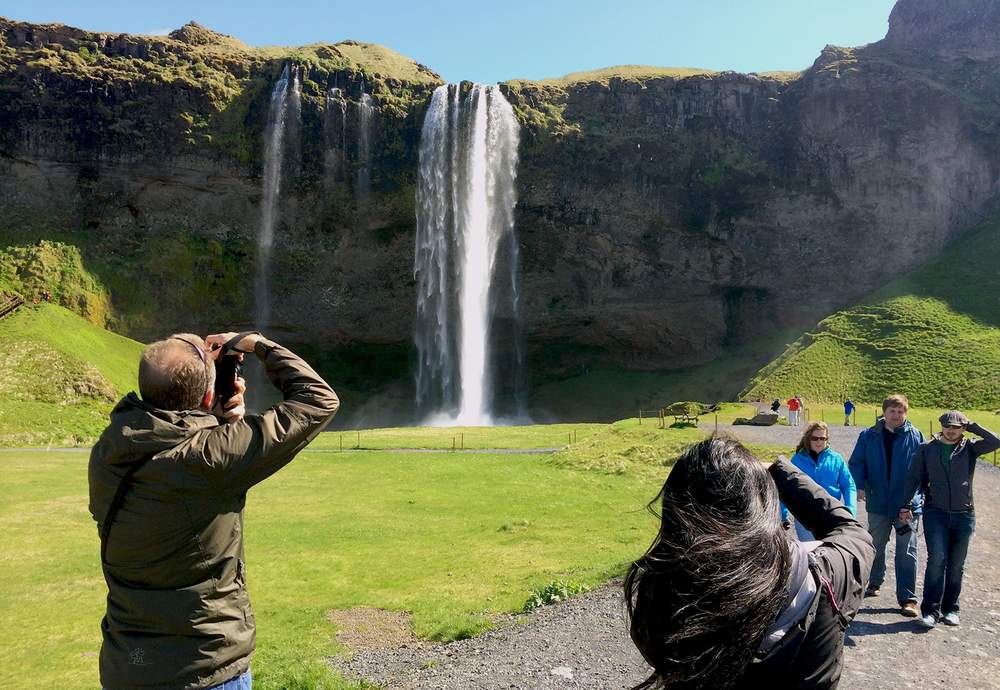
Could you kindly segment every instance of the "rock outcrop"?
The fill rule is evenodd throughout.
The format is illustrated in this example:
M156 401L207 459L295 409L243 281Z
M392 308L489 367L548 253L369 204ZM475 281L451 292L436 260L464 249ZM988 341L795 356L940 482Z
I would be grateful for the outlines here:
M808 324L923 262L996 207L1000 138L1000 10L987 0L899 0L885 41L858 48L828 47L804 72L765 75L687 71L609 71L549 82L511 82L502 86L522 123L517 216L522 262L522 303L532 376L536 382L594 365L644 369L677 368L704 362L775 329ZM271 85L289 60L304 66L301 136L287 166L274 266L279 336L312 346L322 364L345 376L350 388L407 387L415 299L413 274L414 187L420 126L437 74L385 49L351 41L278 51L251 48L192 23L168 37L119 36L0 20L0 240L13 244L53 235L79 244L92 272L105 278L115 305L114 327L140 339L170 331L247 324L252 317L252 270L259 209L264 119ZM363 88L374 102L370 195L356 194L358 103Z

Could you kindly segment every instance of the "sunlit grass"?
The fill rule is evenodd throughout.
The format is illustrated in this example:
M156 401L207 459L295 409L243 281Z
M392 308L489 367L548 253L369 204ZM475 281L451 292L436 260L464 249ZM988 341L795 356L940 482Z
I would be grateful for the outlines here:
M625 472L619 475L579 470L537 455L344 453L306 451L280 474L250 491L246 514L248 581L258 624L258 652L254 661L255 684L267 688L304 687L347 687L327 670L322 658L337 652L327 611L365 605L412 612L416 634L433 639L451 639L478 633L489 626L491 613L519 611L533 591L557 579L591 587L618 573L647 546L655 526L643 509L666 473ZM96 688L97 663L105 587L100 571L96 528L87 511L86 452L56 453L5 451L0 452L0 490L6 499L0 507L0 547L5 595L0 604L0 687Z

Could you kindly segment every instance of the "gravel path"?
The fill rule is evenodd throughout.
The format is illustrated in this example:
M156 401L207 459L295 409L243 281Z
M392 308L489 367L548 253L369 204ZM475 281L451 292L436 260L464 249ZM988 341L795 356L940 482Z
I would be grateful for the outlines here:
M366 678L388 688L458 690L514 688L528 690L583 688L602 690L630 687L646 676L645 664L627 638L619 581L559 605L547 607L528 616L507 618L494 629L476 638L440 645L418 643L387 650L360 651L351 660L331 659L331 664L354 677ZM891 566L880 596L869 600L848 631L841 688L863 690L886 688L1000 688L1000 505L1000 473L991 465L981 463L976 478L977 530L967 559L961 627L924 631L898 614ZM748 442L794 447L800 431L793 428L719 427ZM831 427L834 448L846 456L850 454L860 428ZM918 592L927 553L921 537Z

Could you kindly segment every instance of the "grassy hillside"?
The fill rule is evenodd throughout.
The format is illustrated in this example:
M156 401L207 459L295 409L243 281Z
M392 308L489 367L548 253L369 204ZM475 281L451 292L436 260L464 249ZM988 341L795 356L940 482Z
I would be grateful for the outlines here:
M676 401L693 400L710 403L736 399L741 389L760 367L781 352L784 345L800 335L800 329L778 331L738 347L727 349L718 357L704 364L673 371L636 371L592 369L585 373L562 380L543 383L532 390L530 395L531 411L536 421L549 420L572 421L610 421L638 414L640 408L645 416L655 416L657 409Z
M1000 219L976 229L920 269L885 286L855 306L831 315L789 347L780 357L756 374L742 394L743 399L782 397L797 392L814 401L837 401L847 394L860 401L879 401L890 391L904 391L915 405L938 407L969 407L989 410L1000 406L1000 318Z
M0 321L0 446L85 444L95 439L107 422L107 413L121 395L135 388L138 359L142 347L140 343L104 330L65 308L54 304L44 303L36 307L26 306Z

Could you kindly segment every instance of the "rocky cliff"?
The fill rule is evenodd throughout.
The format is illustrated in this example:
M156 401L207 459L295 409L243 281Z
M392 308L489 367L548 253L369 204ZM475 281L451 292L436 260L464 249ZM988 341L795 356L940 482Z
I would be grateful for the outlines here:
M803 73L746 74L616 68L547 82L510 82L502 86L522 122L517 218L522 261L522 298L531 373L536 382L594 365L662 370L703 363L776 328L808 324L933 256L975 221L994 212L1000 159L1000 58L993 39L1000 26L995 4L984 0L899 0L885 41L858 48L828 47ZM114 327L142 340L176 328L204 330L220 323L247 324L251 320L254 241L260 217L263 129L271 86L287 62L303 67L301 126L288 158L273 282L279 335L310 347L315 357L356 389L390 387L406 398L415 297L413 276L414 184L420 128L431 90L441 81L433 72L383 48L350 42L289 49L256 49L192 24L166 37L118 36L0 20L0 239L11 245L49 238L79 245L90 270L112 291ZM363 90L374 99L370 190L359 190L359 101ZM340 88L345 100L330 100L330 88Z

